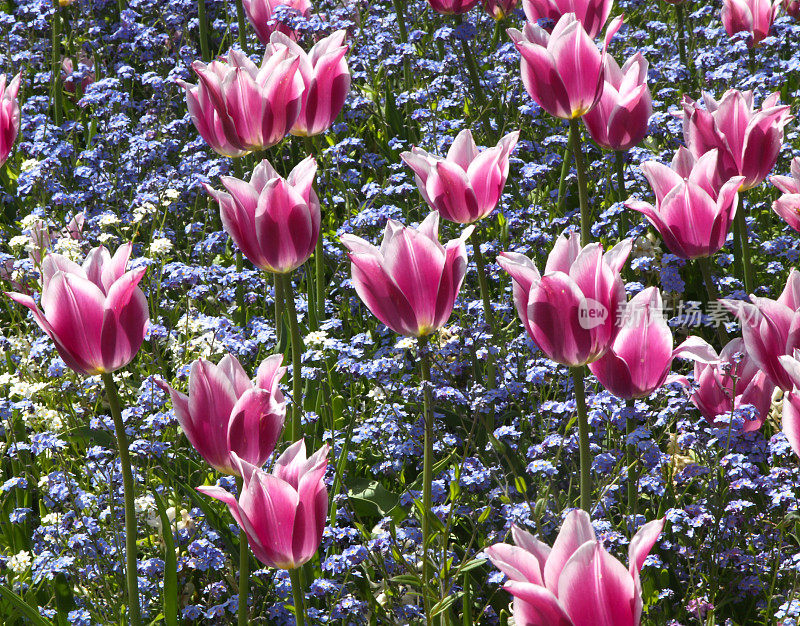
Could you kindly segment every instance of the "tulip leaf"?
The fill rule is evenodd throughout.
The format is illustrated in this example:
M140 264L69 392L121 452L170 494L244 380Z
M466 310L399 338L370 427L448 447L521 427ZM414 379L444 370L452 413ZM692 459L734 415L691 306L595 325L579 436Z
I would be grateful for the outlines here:
M158 493L154 490L152 493L158 510L165 547L163 592L164 612L165 623L169 626L178 626L178 599L177 576L177 565L172 528L163 503Z
M354 481L351 488L348 492L349 501L355 513L363 517L383 517L390 514L397 506L400 499L398 495L385 489L381 483L374 480L363 479Z
M68 432L67 438L74 443L78 444L82 444L87 446L96 444L109 449L114 449L116 445L114 437L109 431L97 429L93 429L85 425L73 429Z

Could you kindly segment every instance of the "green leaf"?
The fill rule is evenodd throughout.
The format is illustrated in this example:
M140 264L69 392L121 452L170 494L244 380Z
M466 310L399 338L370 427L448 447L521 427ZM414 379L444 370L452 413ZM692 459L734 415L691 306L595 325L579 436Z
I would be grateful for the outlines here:
M39 614L38 610L28 604L18 595L10 589L0 584L0 596L11 604L23 616L30 620L34 625L41 626L52 626L52 623L44 618Z
M352 482L352 486L347 495L354 512L363 517L383 517L389 514L398 504L400 499L398 495L385 489L381 483L375 480L361 479Z
M167 626L178 626L178 599L177 576L177 562L171 525L163 503L157 492L152 492L158 511L162 528L162 534L165 546L163 594L164 610L164 619Z
M442 613L448 609L453 603L463 595L462 592L457 592L459 593L452 594L444 598L431 608L431 616L434 617Z

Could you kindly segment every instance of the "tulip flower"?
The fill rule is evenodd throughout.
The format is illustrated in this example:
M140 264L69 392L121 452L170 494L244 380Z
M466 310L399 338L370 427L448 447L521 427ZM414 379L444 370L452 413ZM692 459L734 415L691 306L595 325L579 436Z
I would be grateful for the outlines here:
M785 391L791 391L794 385L792 378L780 361L780 356L794 355L794 350L800 348L800 272L792 268L785 287L777 300L750 295L750 302L735 300L721 300L722 304L738 318L742 328L742 336L747 354L772 383Z
M268 49L260 68L241 52L231 49L225 61L215 60L208 64L196 61L191 65L201 81L197 86L178 81L186 91L189 113L200 135L216 152L224 156L237 157L275 145L287 134L297 120L302 104L303 82L298 70L301 60L283 47L273 53Z
M293 10L305 17L309 15L311 8L311 3L307 0L243 0L243 7L246 15L254 30L260 42L265 45L269 44L272 33L277 31L294 38L294 32L290 27L275 20L274 14L277 7L283 6Z
M329 449L327 444L306 459L305 441L301 439L290 446L277 460L271 473L267 472L241 459L233 452L231 456L243 480L243 488L238 499L221 487L211 486L198 487L198 491L225 503L236 521L242 529L256 558L266 566L290 570L300 567L314 556L320 544L327 515L328 495L324 479Z
M718 103L705 91L703 97L707 110L700 109L696 102L685 96L682 103L684 112L683 125L684 140L690 151L698 158L712 149L719 150L718 182L724 182L737 175L744 176L740 190L747 190L761 183L775 165L784 138L784 127L792 118L789 107L778 105L779 93L774 93L765 99L760 109L754 110L752 91L727 90Z
M243 253L254 265L265 271L281 274L290 272L305 262L314 251L320 228L321 217L319 200L313 189L313 182L316 171L316 161L309 156L298 164L284 180L265 158L253 171L249 183L227 175L221 178L223 185L227 191L217 191L206 184L205 189L219 204L223 227Z
M739 337L728 342L719 354L708 344L699 337L689 337L699 345L701 349L683 352L680 356L694 360L694 379L696 386L689 398L709 423L713 425L720 415L730 416L732 410L751 405L755 408L755 420L746 421L742 431L747 432L758 430L765 420L770 410L772 397L775 387L747 353L744 341ZM690 382L684 377L679 377L678 381L688 387Z
M427 0L432 9L441 14L447 15L458 14L463 14L467 12L477 5L482 0Z
M82 266L56 253L46 254L41 267L42 281L41 310L30 296L14 292L6 293L10 298L31 310L37 323L54 342L57 351L68 367L79 373L90 375L110 373L127 365L136 355L144 338L149 317L147 301L138 285L146 271L144 267L125 272L133 245L129 243L120 247L112 257L104 246L91 249Z
M800 0L783 0L783 5L785 10L788 15L795 19L800 19Z
M790 227L799 232L800 232L800 156L793 159L791 166L791 176L774 175L770 177L770 182L784 194L773 203L772 207L774 211L788 223Z
M613 0L523 0L523 9L529 22L535 24L540 20L550 20L557 23L564 14L573 13L591 38L595 38L604 26L612 8Z
M519 130L505 135L496 146L482 151L478 150L470 130L466 129L459 133L451 145L446 160L415 147L409 152L403 152L400 156L414 172L417 185L423 197L432 209L437 211L447 220L463 224L470 224L485 217L494 210L501 196L509 172L509 158L518 141Z
M589 112L598 102L603 92L604 70L608 44L622 23L622 17L618 18L609 26L602 51L598 50L591 36L586 32L574 13L567 13L560 17L551 34L531 20L527 23L523 32L511 28L506 31L521 54L521 70L523 83L530 96L549 114L564 119L575 119Z
M349 47L345 44L346 30L340 30L317 42L308 54L296 43L280 31L272 35L268 49L277 52L283 48L300 59L299 71L304 87L300 114L290 131L293 135L304 136L313 136L324 132L331 126L341 110L349 90L351 78L345 56Z
M156 381L160 388L169 393L180 425L192 445L207 463L222 473L239 475L239 466L234 462L233 455L255 466L262 466L273 452L286 417L286 404L278 384L286 371L280 354L269 357L259 366L255 386L250 380L236 357L228 354L216 365L203 359L193 362L190 370L188 396L177 391L162 381Z
M685 259L693 259L712 255L723 246L737 209L738 201L737 191L745 178L736 175L719 188L715 185L718 156L718 150L712 150L698 158L682 146L674 156L671 167L650 160L640 166L656 194L656 206L637 200L626 201L626 206L645 215L662 236L667 247L673 254Z
M22 74L18 74L6 85L6 75L0 75L0 167L4 164L8 157L18 134L20 123L20 109L18 101L18 95Z
M748 46L752 48L756 46L767 37L780 8L781 0L723 0L723 6L721 16L722 22L729 37L739 32L749 32Z
M483 0L483 6L486 12L490 14L495 20L502 20L513 11L517 4L518 0Z
M589 368L604 387L617 397L627 400L646 397L664 384L670 371L673 358L681 356L693 347L693 342L688 340L674 350L672 333L663 315L663 302L659 290L653 286L638 293L620 310L619 329L608 351L597 360L589 364Z
M602 95L594 108L583 116L583 121L590 134L597 144L607 149L617 151L625 151L641 142L648 133L648 122L652 112L652 103L647 81L648 64L640 52L628 59L621 69L609 54L606 58L606 63Z
M488 547L485 551L492 563L509 578L503 587L514 596L513 615L518 625L576 626L637 626L640 622L643 605L640 572L643 564L664 527L665 518L649 522L640 528L629 544L629 568L625 566L607 552L596 536L587 512L577 509L568 514L554 543L551 548L518 526L511 527L515 545L500 543Z
M465 242L474 228L467 227L458 238L442 246L438 241L439 213L434 211L428 215L417 228L407 227L394 220L388 220L380 249L355 235L343 234L340 241L348 248L354 286L360 298L377 318L394 331L405 336L421 337L433 333L448 321L466 272L467 260Z
M514 283L514 300L519 316L532 339L551 360L572 367L577 367L597 360L609 349L617 332L616 323L618 312L625 301L625 292L620 273L631 249L631 240L624 240L604 255L601 244L594 243L581 248L578 235L573 232L568 238L563 235L559 237L547 260L543 276L531 260L520 254L503 251L496 261L510 274Z

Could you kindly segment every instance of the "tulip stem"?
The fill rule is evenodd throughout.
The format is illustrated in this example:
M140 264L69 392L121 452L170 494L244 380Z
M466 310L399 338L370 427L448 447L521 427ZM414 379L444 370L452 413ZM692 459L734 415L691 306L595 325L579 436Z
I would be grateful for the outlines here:
M635 519L638 511L638 444L631 442L637 425L635 405L635 401L631 399L627 401L627 410L628 414L626 419L627 453L628 481L627 487L629 512Z
M282 287L282 282L279 274L273 274L274 284L274 311L276 331L276 351L280 351L280 347L283 327L283 315L284 299Z
M569 168L571 149L571 139L570 139L564 149L558 191L558 212L559 216L563 216L565 210L566 192L566 180ZM570 128L570 137L572 132Z
M302 382L301 371L301 357L302 351L301 340L290 273L276 275L282 282L282 290L284 295L289 322L292 356L292 415L290 427L291 442L297 442L301 436L300 411L301 405L301 386Z
M244 9L242 0L235 0L236 7L238 28L238 40L241 48L247 55L249 52L246 40L245 17Z
M486 105L485 96L481 84L477 65L467 38L462 38L461 43L469 76L473 86L474 92L474 99L482 110ZM455 16L458 27L463 23L462 16L459 14Z
M289 572L292 588L296 621L297 626L305 626L305 617L304 594L301 581L299 568L295 568L288 570Z
M701 257L696 259L696 261L704 280L709 298L709 301L716 302L719 298L719 296L711 274L708 257ZM727 344L729 340L728 335L723 324L721 323L717 326L719 337L723 346Z
M56 126L60 127L62 122L62 92L60 83L61 73L60 47L61 31L61 15L60 6L58 0L53 0L54 10L52 20L52 47L51 70L51 81L53 93L53 98L52 102L53 110L53 119Z
M591 483L590 466L591 468L589 433L588 417L585 398L584 379L584 366L571 367L574 386L578 418L579 436L580 474L580 508L587 512L591 512Z
M250 584L249 557L249 543L246 533L240 529L239 566L239 581L238 622L238 626L247 626L249 614L248 607L248 600ZM238 497L241 498L243 490L243 479L237 476L236 480Z
M124 424L122 419L119 394L111 373L105 373L101 375L105 386L115 430L123 482L125 518L126 575L129 610L129 619L131 626L139 626L141 622L138 589L137 550L136 540L137 534L136 528L134 484L129 453L129 446Z
M200 44L202 60L207 63L211 60L208 36L208 30L206 12L206 5L205 0L198 0L198 16L199 28Z
M393 0L393 3L401 41L404 44L408 43L408 33L405 21L405 13L404 8L405 0ZM403 55L404 76L405 88L410 93L412 84L410 60L406 55Z
M574 118L569 120L570 128L570 143L574 157L578 182L580 212L581 244L583 247L589 243L590 233L589 208L588 205L588 188L584 166L584 162L580 138L580 128L578 118Z
M482 239L480 232L477 228L473 234L474 240L473 247L476 264L480 293L482 300L485 318L487 324L495 344L497 344L497 338L495 332L495 323L491 305L490 293L487 278L484 258L481 249ZM490 351L487 358L487 388L494 389L496 384L496 368L494 356Z
M422 592L426 616L426 622L429 626L432 622L430 599L428 593L428 587L431 575L428 554L428 549L430 541L432 509L432 484L433 440L434 436L432 402L430 382L430 366L428 350L428 336L418 337L418 343L421 379L423 386L424 449L423 466L423 501L422 524Z
M679 30L678 37L679 56L681 64L686 71L691 75L691 71L688 65L685 44L685 23L683 5L679 3L675 5L676 16Z
M745 216L742 204L740 203L735 216L735 222L739 236L740 254L742 265L742 276L745 288L746 294L752 294L754 289L754 279L748 232Z
M324 260L323 231L321 223L319 234L315 246L315 272L316 294L316 318L321 323L325 316L325 294L324 271ZM315 151L314 138L308 135L305 139L305 147L309 155L313 155Z
M617 194L619 203L623 203L627 194L626 189L624 168L626 151L615 151L615 165L617 180ZM620 239L626 236L629 229L627 210L623 210L620 214L619 233Z

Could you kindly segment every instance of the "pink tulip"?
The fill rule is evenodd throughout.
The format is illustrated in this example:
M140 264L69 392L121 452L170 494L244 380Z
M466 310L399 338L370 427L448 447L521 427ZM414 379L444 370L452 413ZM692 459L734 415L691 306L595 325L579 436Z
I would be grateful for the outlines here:
M486 12L490 14L496 20L502 20L513 11L517 4L518 0L483 0L483 6Z
M533 22L528 21L523 32L510 28L507 32L522 56L521 69L523 83L530 96L549 114L564 119L574 119L586 114L597 104L603 92L604 74L607 45L622 23L622 18L617 18L609 27L601 54L590 35L584 29L573 12L560 17L551 34Z
M723 246L737 209L738 201L738 189L744 177L735 176L719 188L716 183L718 151L712 150L697 159L682 146L674 156L671 167L652 161L645 162L640 166L654 191L656 198L656 206L637 200L626 201L626 207L644 214L661 235L668 249L680 258L691 259L710 256Z
M427 0L432 9L441 14L449 15L454 14L464 14L477 5L482 0Z
M739 32L747 32L751 34L747 45L752 48L756 46L769 35L770 30L780 8L781 0L723 0L723 6L721 16L722 22L729 37Z
M467 227L458 239L448 242L446 246L441 245L438 238L439 214L434 211L428 215L417 228L407 227L393 220L388 220L380 249L355 235L343 234L340 241L348 248L354 286L360 298L377 318L394 331L402 335L419 337L433 333L448 321L466 272L467 260L465 242L474 228Z
M604 254L600 243L593 243L581 248L579 234L573 233L568 237L560 236L548 258L543 277L532 261L522 254L503 252L497 259L499 265L510 274L514 283L514 300L519 316L532 339L551 360L572 367L587 364L600 358L610 347L617 333L616 321L618 312L625 301L625 292L620 272L631 250L631 240L624 240Z
M647 81L648 64L640 52L628 59L621 70L610 54L606 58L603 92L596 106L582 118L590 134L597 144L607 149L617 151L625 151L641 142L647 134L649 119L652 113L652 103Z
M451 145L446 160L415 147L409 152L403 152L400 156L415 173L415 179L422 196L432 209L436 210L447 220L463 224L470 224L485 217L494 210L501 196L509 172L509 157L518 142L519 130L505 135L495 147L479 152L470 130L466 129L459 133Z
M6 85L6 75L0 75L0 166L2 166L8 158L18 134L20 123L20 109L18 101L18 95L22 74L18 74Z
M705 91L703 97L707 110L700 109L696 102L685 96L683 100L684 117L683 122L684 141L692 153L698 157L713 149L719 149L718 182L724 182L736 175L745 176L741 189L750 189L763 181L775 165L784 137L784 127L792 118L789 107L778 105L779 93L774 93L765 99L761 109L753 110L753 91L727 90L718 103Z
M294 38L294 31L289 27L276 21L273 15L277 6L283 6L293 10L305 17L309 15L311 8L311 3L307 0L243 0L243 6L248 19L256 33L260 42L265 45L269 44L271 33L277 31Z
M270 147L282 140L297 120L302 105L303 81L299 72L300 58L289 53L287 47L273 53L268 49L260 68L238 50L230 49L226 61L215 60L208 64L196 61L191 65L201 81L197 86L178 81L186 91L189 113L200 135L216 152L224 156L239 157L251 151Z
M722 415L730 416L732 410L751 405L755 408L756 419L745 423L743 429L744 433L760 429L769 412L775 387L747 354L744 342L740 337L731 340L718 356L714 349L699 337L689 337L705 349L679 355L694 360L694 379L696 386L690 397L692 402L710 424L714 424L718 417ZM682 377L681 382L688 386L688 380ZM735 355L740 355L738 362Z
M619 398L630 399L646 397L664 384L670 371L673 358L684 355L684 351L693 349L693 344L688 340L674 350L672 333L663 315L663 302L658 288L651 287L639 292L622 310L621 319L617 321L619 329L608 351L597 360L589 364L589 368L603 386Z
M783 5L785 10L788 15L795 19L800 19L800 0L783 0Z
M259 366L255 386L250 380L236 357L228 353L217 366L201 358L193 362L190 370L188 396L175 390L163 381L155 380L160 388L169 393L180 425L192 445L209 465L223 473L239 475L239 467L232 457L234 453L241 459L256 466L262 466L273 452L285 420L286 408L284 397L278 385L286 371L280 354L269 357Z
M794 354L794 350L800 348L800 272L792 268L784 289L777 301L767 298L750 296L751 302L735 300L721 300L724 306L738 318L742 329L742 336L747 354L759 370L763 371L771 383L786 391L791 391L794 385L792 378L781 362L780 357Z
M503 587L514 596L513 616L519 626L637 626L640 622L643 605L640 572L643 564L664 527L665 518L649 522L640 528L629 544L629 568L625 566L607 552L597 539L588 514L582 510L573 510L567 515L552 548L516 525L511 528L515 545L500 543L488 547L485 551L492 563L509 578Z
M223 227L243 253L253 264L263 270L274 273L288 273L304 263L314 251L319 234L321 217L319 200L313 189L313 183L316 170L316 161L310 156L297 164L286 179L282 178L266 159L256 166L248 183L233 177L223 176L221 180L227 191L217 191L206 184L205 189L219 204Z
M340 30L317 42L308 54L295 42L281 32L272 34L268 48L276 52L284 48L291 54L300 58L299 73L304 85L301 111L290 132L298 136L313 136L324 132L331 126L341 110L349 90L351 78L345 56L349 47L344 43L346 31Z
M324 480L329 449L326 445L306 459L305 441L301 439L290 446L277 460L270 474L237 457L235 452L231 455L243 479L243 488L238 500L222 487L202 486L197 490L225 503L236 521L246 534L250 547L257 559L269 567L292 569L299 567L311 559L319 547L327 516L328 496Z
M147 300L138 285L146 271L145 267L125 272L133 245L129 243L120 247L112 258L105 246L94 248L88 254L82 266L58 254L50 253L43 260L41 270L42 291L41 300L42 312L30 296L12 292L5 295L31 310L37 323L54 341L57 351L68 367L79 373L90 375L109 373L124 367L135 357L145 336L149 315Z
M590 37L594 39L604 26L612 8L613 0L523 0L523 9L529 22L535 24L540 20L551 20L557 23L564 14L574 13Z
M792 162L791 169L791 176L774 175L770 177L770 182L784 194L773 203L772 207L774 211L788 223L790 227L799 232L800 232L800 157L796 157Z

